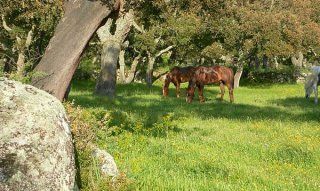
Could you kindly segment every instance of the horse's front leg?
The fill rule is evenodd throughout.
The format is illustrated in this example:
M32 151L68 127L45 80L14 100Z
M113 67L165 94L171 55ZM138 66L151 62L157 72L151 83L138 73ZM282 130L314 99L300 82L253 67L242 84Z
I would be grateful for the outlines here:
M318 104L318 87L316 83L313 88L314 89L315 97L315 104Z
M204 87L205 86L200 84L196 86L198 87L198 89L199 99L201 103L205 102L205 99L203 93Z
M180 96L180 84L178 81L176 84L176 97L179 98Z
M222 102L224 98L225 89L225 87L223 83L223 82L220 82L221 98Z

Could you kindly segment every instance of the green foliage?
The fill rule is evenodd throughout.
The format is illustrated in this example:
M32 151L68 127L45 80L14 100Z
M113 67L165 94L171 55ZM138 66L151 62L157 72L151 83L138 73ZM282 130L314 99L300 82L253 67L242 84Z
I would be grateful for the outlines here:
M1 18L0 35L0 59L6 59L6 61L10 66L10 71L16 71L16 64L18 56L17 50L19 50L26 40L28 32L33 28L33 38L30 46L25 52L27 67L24 69L27 73L31 71L39 61L49 41L53 34L54 29L58 22L62 14L62 8L63 0L57 0L48 1L32 0L22 1L18 0L2 0L0 3L0 15L3 15L7 25L13 30L9 32L5 30L2 24L3 22ZM22 42L18 44L17 37L21 38Z
M270 83L296 83L297 76L296 76L298 72L297 71L296 69L289 67L285 67L281 69L260 69L258 70L246 69L244 77L247 80L251 83L259 84Z

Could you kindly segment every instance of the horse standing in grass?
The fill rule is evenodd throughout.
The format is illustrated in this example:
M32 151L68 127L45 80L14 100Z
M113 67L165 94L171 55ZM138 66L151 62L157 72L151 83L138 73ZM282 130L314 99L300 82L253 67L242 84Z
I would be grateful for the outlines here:
M312 93L313 91L315 94L315 99L314 101L316 105L318 102L318 86L320 83L320 66L316 66L312 68L312 73L308 76L307 77L305 84L305 97L308 99Z
M171 82L175 85L176 89L176 97L180 97L180 84L182 83L189 82L194 73L195 67L194 67L188 66L190 67L185 67L179 68L181 67L175 67L172 69L170 71L166 76L163 88L163 96L168 96L169 90L169 86Z
M223 100L226 85L229 91L230 102L234 101L233 91L234 87L234 75L233 70L227 67L221 66L216 66L208 67L200 66L195 69L194 74L189 82L186 101L189 103L193 102L192 101L194 96L195 88L196 86L198 89L198 91L200 102L204 102L205 100L203 93L204 85L218 83L220 84L221 96L221 100Z

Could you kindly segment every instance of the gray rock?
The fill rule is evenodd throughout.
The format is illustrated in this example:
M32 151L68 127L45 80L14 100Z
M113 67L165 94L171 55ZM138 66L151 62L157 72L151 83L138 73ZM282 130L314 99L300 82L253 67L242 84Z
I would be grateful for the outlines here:
M0 191L8 191L6 190L21 191L72 190L75 188L75 170L74 153L72 139L65 111L63 106L56 98L49 94L32 86L9 80L4 78L0 78L0 176Z
M100 170L105 174L109 176L116 177L119 175L119 171L118 170L115 162L112 156L107 152L103 150L96 148L93 152L93 156L95 157L98 162L99 167L100 165Z

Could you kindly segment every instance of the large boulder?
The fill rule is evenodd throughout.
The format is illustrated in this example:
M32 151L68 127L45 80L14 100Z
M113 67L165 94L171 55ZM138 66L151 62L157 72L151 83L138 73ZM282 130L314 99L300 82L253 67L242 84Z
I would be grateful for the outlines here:
M63 106L56 98L49 94L32 86L9 80L4 78L0 78L0 190L5 191L9 190L16 191L29 191L64 190L73 190L75 187L75 170L74 153L72 139L65 111Z

